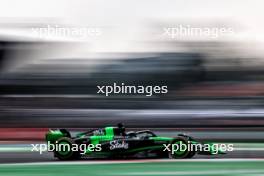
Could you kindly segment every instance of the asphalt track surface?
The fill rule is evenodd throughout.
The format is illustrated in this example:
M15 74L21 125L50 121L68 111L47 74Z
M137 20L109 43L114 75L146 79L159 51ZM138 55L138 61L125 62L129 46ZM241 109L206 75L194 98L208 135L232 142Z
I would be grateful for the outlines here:
M1 144L0 147L0 164L7 163L21 163L48 162L60 162L56 157L55 159L52 152L43 151L45 152L35 151L33 150L32 145L37 143L35 142L32 144L27 143L23 144L17 142L14 144ZM264 144L262 143L233 143L233 151L230 151L223 155L195 155L193 159L230 159L235 158L256 159L264 159ZM81 161L93 162L96 161L107 161L112 162L110 161L112 160L100 158L102 159L94 158L89 158L85 157L87 158L81 158ZM125 159L131 161L136 160L139 158L128 158L130 159ZM144 160L147 158L141 158L138 160Z
M197 175L202 176L264 176L264 151L262 150L254 151L256 150L240 150L228 153L225 155L208 156L198 155L191 159L177 159L179 160L171 159L117 159L113 160L105 159L96 159L86 158L76 161L60 161L54 158L52 153L45 152L41 155L36 152L0 152L0 176L29 176L33 175L54 176L82 176L86 175L93 176L149 176L172 175L193 176Z
M109 160L110 159L83 158L77 161L60 161L53 157L53 153L45 152L39 155L39 152L22 151L5 151L2 147L0 154L0 176L31 176L35 175L52 176L82 176L86 175L97 176L149 176L172 175L193 176L197 175L202 176L264 176L264 149L262 144L240 144L239 150L235 150L224 155L216 155L212 156L198 155L191 159L137 159L139 158Z
M88 161L58 162L34 163L0 164L0 175L11 176L39 175L60 176L71 176L73 175L78 176L89 175L98 176L100 175L105 176L109 175L110 176L136 176L179 175L196 175L205 176L209 175L220 176L239 176L237 175L246 176L250 175L253 176L260 176L264 175L264 159L192 159L186 160L145 160L123 161L94 161L86 162Z
M45 152L41 154L37 152L0 152L0 162L1 164L6 163L24 163L45 162L54 162L52 161L58 162L62 162L57 159L53 157L53 153ZM233 151L228 153L224 155L216 155L212 156L202 155L195 155L193 159L195 160L198 159L237 159L241 158L250 159L264 159L264 150L257 151L255 150L249 150L245 151L241 150L242 151ZM119 159L113 160L105 159L87 158L83 158L79 160L82 161L92 162L97 161L109 161L109 162L113 161L117 161ZM147 160L143 158L138 159L133 158L129 159L125 159L128 161L139 160L145 161L143 160Z

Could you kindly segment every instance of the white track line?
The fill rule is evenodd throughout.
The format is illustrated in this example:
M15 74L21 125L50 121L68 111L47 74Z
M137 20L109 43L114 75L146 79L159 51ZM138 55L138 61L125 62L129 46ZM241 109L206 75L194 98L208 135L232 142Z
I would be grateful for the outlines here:
M233 152L234 151L264 151L264 148L234 148Z
M27 163L10 163L0 164L0 168L2 166L22 166L45 165L83 165L102 164L120 164L139 163L150 163L169 162L253 162L251 161L260 162L264 162L264 159L250 159L240 158L238 159L180 159L176 160L170 159L159 159L139 160L121 160L115 161L111 160L103 161L68 161L70 162L62 161L43 162Z
M239 170L232 170L228 169L230 170L221 170L215 171L217 170L209 171L171 171L165 172L167 171L161 172L138 172L120 173L115 173L115 175L134 175L132 176L141 175L214 175L231 174L247 175L258 174L262 174L263 176L264 170L258 170L260 169L254 170L243 169Z

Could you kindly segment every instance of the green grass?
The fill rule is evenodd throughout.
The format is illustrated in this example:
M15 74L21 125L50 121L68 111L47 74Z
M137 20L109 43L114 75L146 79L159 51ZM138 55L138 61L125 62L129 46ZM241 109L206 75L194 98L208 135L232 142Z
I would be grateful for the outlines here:
M139 176L150 175L199 175L204 176L211 175L218 176L239 175L243 176L250 175L264 175L264 161L220 161L212 160L212 162L208 161L196 162L192 161L184 162L185 161L169 162L138 163L126 163L104 164L68 164L59 163L53 164L46 164L44 163L40 165L7 165L9 164L0 165L0 175L7 176L73 176L117 176L134 175Z

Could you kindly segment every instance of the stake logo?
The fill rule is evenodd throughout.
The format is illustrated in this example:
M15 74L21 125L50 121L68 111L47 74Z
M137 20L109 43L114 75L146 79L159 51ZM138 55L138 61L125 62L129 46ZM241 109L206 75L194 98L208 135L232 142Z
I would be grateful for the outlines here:
M119 149L128 149L128 143L124 142L126 141L121 141L113 140L115 141L111 141L110 144L110 150Z

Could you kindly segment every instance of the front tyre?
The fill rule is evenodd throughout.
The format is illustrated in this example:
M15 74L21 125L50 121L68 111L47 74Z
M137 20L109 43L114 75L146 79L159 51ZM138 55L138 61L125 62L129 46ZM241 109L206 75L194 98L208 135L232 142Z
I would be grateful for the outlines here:
M72 148L73 150L73 145L76 145L75 141L70 138L66 137L64 137L60 138L57 142L57 147L54 152L55 155L58 159L63 160L72 160L77 159L81 156L80 155L78 151L73 151Z
M185 137L179 136L178 137L172 140L170 144L171 144L171 151L169 151L169 158L177 159L190 158L191 158L193 154L188 149L188 141Z

